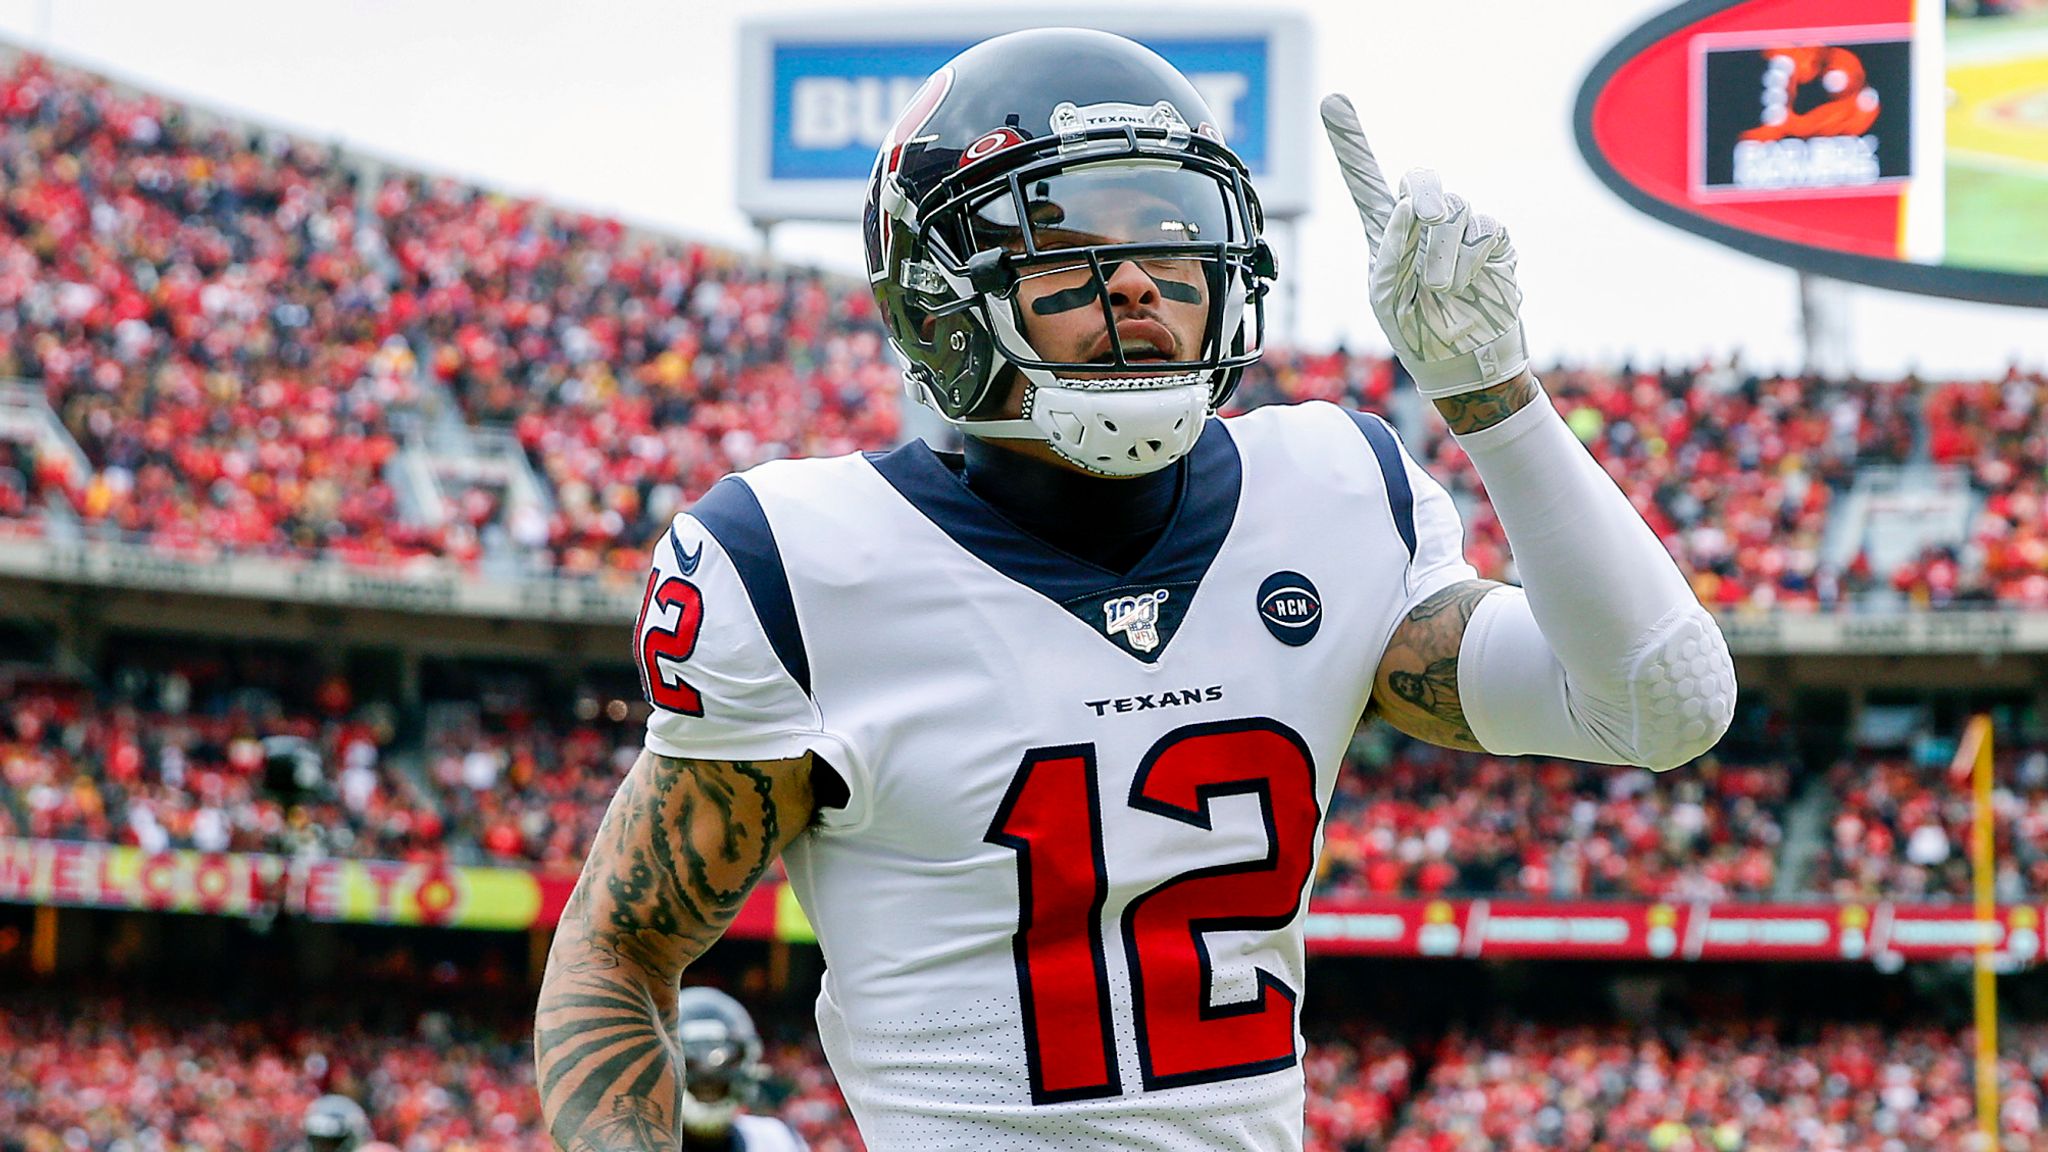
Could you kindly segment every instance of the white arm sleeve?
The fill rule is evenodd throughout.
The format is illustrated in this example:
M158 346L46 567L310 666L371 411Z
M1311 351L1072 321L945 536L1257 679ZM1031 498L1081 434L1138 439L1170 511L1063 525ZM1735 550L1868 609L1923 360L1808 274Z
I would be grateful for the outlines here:
M1649 527L1540 393L1532 403L1492 427L1457 437L1483 480L1514 554L1524 588L1496 590L1481 601L1467 625L1460 650L1459 693L1466 719L1482 747L1500 754L1534 753L1668 770L1710 749L1732 721L1735 693L1733 666L1720 630Z

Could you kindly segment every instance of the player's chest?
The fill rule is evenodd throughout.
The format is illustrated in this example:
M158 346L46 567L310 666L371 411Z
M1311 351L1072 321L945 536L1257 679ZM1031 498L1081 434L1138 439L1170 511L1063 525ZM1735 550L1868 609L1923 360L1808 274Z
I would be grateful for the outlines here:
M1120 865L1113 874L1134 879L1175 873L1187 852L1231 860L1265 852L1276 820L1307 834L1312 828L1366 699L1380 638L1378 620L1365 604L1330 603L1348 587L1342 575L1219 564L1197 587L1114 587L1077 606L990 582L964 597L932 598L910 629L873 635L859 647L862 660L816 680L826 725L851 737L868 761L878 812L902 824L891 837L936 860L970 858L994 843L1022 842L1039 835L1065 837Z

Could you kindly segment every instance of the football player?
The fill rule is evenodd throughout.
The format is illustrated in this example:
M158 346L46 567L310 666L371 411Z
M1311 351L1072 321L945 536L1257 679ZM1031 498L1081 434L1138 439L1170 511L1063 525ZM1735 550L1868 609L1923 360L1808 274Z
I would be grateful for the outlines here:
M706 986L685 987L677 997L675 1033L682 1059L686 1090L680 1101L681 1147L688 1152L804 1152L806 1145L796 1133L777 1118L750 1114L744 1110L757 1101L763 1076L763 1046L750 1014L731 996Z
M1719 631L1651 532L1556 414L1526 364L1508 234L1420 171L1391 194L1346 103L1326 102L1325 121L1366 225L1372 305L1403 363L1471 456L1513 546L1525 590L1474 578L1452 501L1378 417L1319 403L1215 415L1261 348L1274 265L1253 183L1194 86L1148 49L1101 32L1055 28L996 37L967 50L927 80L884 142L870 178L864 229L870 280L915 398L966 434L961 456L915 442L887 454L771 463L718 483L656 547L634 643L653 710L643 755L614 798L556 934L538 1005L537 1058L545 1118L565 1150L674 1146L688 1077L664 1029L681 972L719 933L778 855L817 933L827 965L816 1013L826 1054L871 1149L1300 1148L1304 1097L1297 1012L1304 976L1302 921L1326 803L1362 713L1447 747L1675 768L1711 747L1733 712L1733 671Z
M354 1099L337 1094L319 1096L309 1105L301 1118L306 1152L359 1152L373 1139L367 1113Z

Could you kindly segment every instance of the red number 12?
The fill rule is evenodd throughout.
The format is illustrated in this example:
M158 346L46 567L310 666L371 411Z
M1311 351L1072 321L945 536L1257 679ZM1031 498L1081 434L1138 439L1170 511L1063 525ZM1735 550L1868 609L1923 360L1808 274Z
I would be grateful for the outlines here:
M679 577L662 578L658 569L651 573L636 628L638 662L644 691L651 704L689 716L704 716L701 692L662 667L662 659L679 663L688 660L695 650L703 620L703 598L697 586ZM674 627L646 624L651 609L680 608Z
M1314 837L1319 820L1312 758L1298 734L1272 720L1240 720L1183 727L1160 739L1140 762L1127 802L1130 807L1203 830L1212 829L1209 806L1216 797L1248 793L1259 798L1269 838L1265 857L1198 869L1171 878L1132 900L1122 918L1143 1084L1147 1091L1263 1074L1293 1065L1295 990L1264 968L1257 971L1258 995L1243 1003L1212 1007L1208 932L1277 930L1294 921L1312 868ZM1025 757L984 839L1018 854L1020 923L1013 940L1033 1101L1042 1104L1120 1095L1101 920L1108 889L1094 748L1086 744L1032 749Z

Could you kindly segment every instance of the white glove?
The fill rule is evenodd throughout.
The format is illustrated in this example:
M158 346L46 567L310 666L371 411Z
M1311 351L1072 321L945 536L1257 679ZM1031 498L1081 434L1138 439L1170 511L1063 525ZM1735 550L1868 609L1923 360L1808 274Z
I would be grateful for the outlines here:
M1333 93L1321 102L1322 119L1367 235L1371 258L1369 289L1372 306L1393 348L1425 397L1435 400L1499 384L1518 376L1529 365L1518 314L1522 296L1514 278L1516 255L1505 229L1490 217L1472 212L1461 197L1443 192L1436 172L1417 168L1404 176L1398 200L1391 195L1348 98Z

